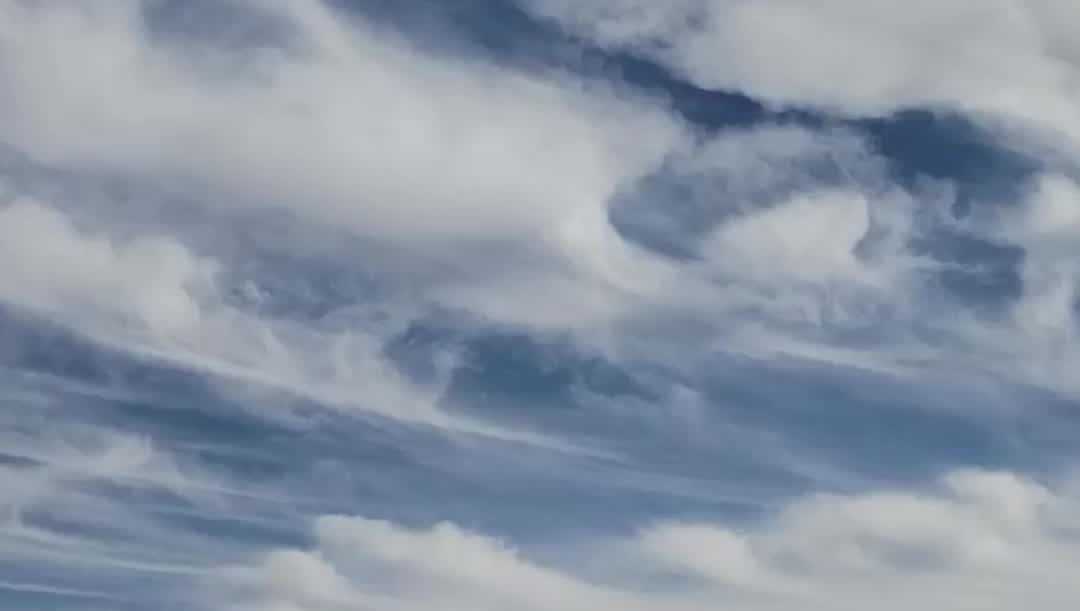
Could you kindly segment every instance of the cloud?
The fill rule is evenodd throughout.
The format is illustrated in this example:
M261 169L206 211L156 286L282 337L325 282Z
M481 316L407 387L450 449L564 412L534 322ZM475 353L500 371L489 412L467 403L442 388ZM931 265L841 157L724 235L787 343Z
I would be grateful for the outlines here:
M394 387L386 365L379 366L376 354L381 344L363 334L327 334L256 316L227 303L216 278L223 268L216 260L200 257L170 237L138 236L125 240L94 229L81 229L63 212L34 201L19 199L0 210L0 252L11 264L0 277L0 299L13 306L48 318L106 344L220 376L307 394L314 391L314 375L338 380L338 389L318 391L343 402L346 387L356 376L383 379L382 389ZM410 406L425 402L404 389L409 385L399 378L398 395L377 397L369 391L367 397L389 413L411 414ZM307 351L324 353L318 365L299 356ZM282 342L285 335L291 338L290 348Z
M576 222L579 211L600 207L621 181L648 168L679 134L679 127L655 109L558 75L530 75L473 59L431 56L388 32L331 11L323 2L242 3L237 19L269 18L292 34L258 44L235 41L228 50L198 39L175 42L148 29L144 3L128 0L102 8L79 7L72 3L33 7L12 1L1 4L5 23L0 40L18 51L7 54L0 85L9 100L0 116L0 130L12 145L43 161L187 179L220 195L214 205L283 207L326 224L341 224L365 236L410 241L416 249L430 241L496 236L512 242L536 231L557 233L561 224ZM222 79L206 72L220 64L234 69ZM625 119L635 122L633 135L619 127Z
M1080 548L1074 536L1077 495L1072 485L1048 486L1005 472L954 471L927 491L879 491L850 496L815 496L793 503L775 516L743 530L709 524L658 523L627 539L576 545L566 542L559 553L562 565L540 562L500 541L447 524L418 529L359 518L328 517L317 521L314 549L275 551L253 566L226 571L216 583L235 609L356 609L381 608L406 610L523 608L541 610L603 608L638 609L703 609L723 606L741 611L774 610L804 605L833 610L860 609L956 608L1009 609L1035 601L1044 609L1068 609L1079 593L1070 576L1080 563ZM592 577L569 567L605 567Z
M1024 249L1024 258L1018 269L1023 291L1003 320L989 321L989 325L960 325L972 341L980 342L987 356L999 359L999 365L1010 362L1011 376L1019 373L1033 383L1073 395L1079 390L1069 372L1080 357L1076 351L1078 286L1080 269L1077 265L1076 239L1080 232L1077 213L1080 208L1080 188L1074 180L1058 174L1046 174L1035 180L1018 206L984 214L969 223L969 231L1018 245Z
M288 212L293 221L362 238L361 250L350 254L375 269L391 265L402 278L434 284L420 287L425 300L478 310L479 315L552 327L619 316L627 296L653 291L661 270L626 247L607 222L607 204L617 191L651 170L687 137L686 129L663 109L611 87L555 72L529 73L470 56L433 56L398 36L319 2L234 3L236 20L276 22L278 34L254 41L225 34L207 39L153 30L147 18L148 4L129 0L102 9L62 3L45 7L10 1L0 3L0 44L11 49L0 67L0 88L6 100L0 118L5 143L45 166L112 174L199 195L200 205L220 214ZM494 294L506 298L521 295L520 310L495 303Z
M0 209L0 254L6 261L19 263L8 265L0 276L0 301L111 344L148 348L189 345L222 314L224 303L217 282L220 263L197 255L170 236L147 235L121 238L110 234L111 228L77 226L71 217L60 210L31 199L19 198Z
M78 227L68 214L25 197L0 208L0 258L13 263L0 274L0 302L62 327L126 355L210 376L225 392L246 392L268 406L288 407L297 396L334 409L367 411L412 424L578 452L570 445L529 432L508 430L449 414L438 405L455 359L451 350L434 351L431 356L437 366L435 379L419 384L392 364L383 349L411 318L405 315L396 320L372 321L372 315L361 308L339 312L331 320L313 323L262 315L257 309L228 298L238 288L224 283L229 271L220 261L198 255L170 236L110 236L110 228ZM16 354L20 348L16 343L6 348ZM258 293L258 286L249 283L243 286Z
M169 584L207 585L207 609L310 611L328 609L742 610L905 608L1062 608L1075 598L1077 494L1071 484L1037 482L1020 473L956 470L956 463L1041 463L1033 440L1053 425L1045 405L1029 408L1027 383L1075 399L1078 187L1068 172L1038 176L1012 201L954 216L952 185L898 180L863 123L700 130L608 73L579 74L508 61L440 40L439 51L333 3L296 0L187 3L196 23L170 22L168 1L124 0L106 3L0 1L0 304L28 326L46 322L95 343L84 358L153 364L129 377L143 396L111 411L103 405L128 388L109 388L75 416L80 403L0 425L0 485L5 491L0 564L20 564L23 589L94 593L135 574L169 575ZM768 102L861 117L926 106L1080 135L1075 106L1071 5L943 2L902 7L829 0L811 8L789 1L570 2L534 0L525 4L593 42L653 58L702 87L739 90ZM1019 287L993 308L973 307L943 279L997 265L1017 275ZM320 517L307 548L280 533L333 510L384 518ZM263 430L261 418L278 405L294 408L303 430ZM54 414L91 424L76 441L52 438ZM943 471L944 480L897 491L884 482ZM470 530L476 524L538 534L545 544ZM1035 421L1030 434L992 411L1006 406ZM507 338L465 363L460 354L493 335ZM1000 245L1024 253L1002 263L983 253ZM139 602L173 600L166 592L130 590ZM390 349L424 362L416 376ZM34 393L5 384L5 402ZM268 535L254 526L268 514L278 531ZM530 522L549 511L562 514L541 528ZM458 522L416 526L419 516ZM733 505L753 516L726 520ZM981 402L1001 386L1015 393ZM256 416L234 422L233 408Z
M90 430L80 431L73 428L47 438L21 439L17 436L7 435L5 445L9 459L16 456L20 462L34 467L4 466L2 472L6 491L3 506L8 529L21 527L19 518L24 513L47 508L55 509L65 503L55 503L59 497L80 497L79 486L94 481L105 481L138 486L156 486L181 492L188 488L187 480L167 452L155 449L149 439L115 433Z
M11 93L0 115L0 130L8 144L46 166L73 167L173 185L198 196L215 221L238 224L236 213L287 211L292 224L361 237L331 255L392 276L407 294L378 297L421 313L433 303L485 320L553 332L571 331L588 341L605 341L647 319L691 316L710 325L725 315L741 326L744 312L763 312L775 322L819 325L827 319L877 324L880 316L910 318L921 301L905 239L912 236L920 197L890 185L872 149L855 134L780 127L698 136L655 102L553 71L537 74L462 53L435 56L399 36L320 3L231 4L239 19L277 24L266 36L249 39L227 32L202 36L155 29L144 3L131 0L98 9L64 2L46 7L6 2L0 40L15 49L0 72L0 89ZM273 334L236 309L219 308L202 327L195 354L242 362L255 352L275 373L304 364L281 347L339 345L379 347L349 334L335 344L297 324L275 324ZM620 24L614 42L641 32L712 24L713 14L688 1L662 11L625 2L604 11L582 4L575 21ZM145 289L138 317L163 330L208 316L206 306L177 278L170 295ZM693 263L666 258L618 226L619 200L635 200L636 222L704 259ZM693 214L677 217L675 189L690 189ZM228 325L232 347L214 338Z
M746 272L752 277L765 278L776 281L826 283L837 278L857 281L862 274L862 265L856 254L856 247L870 232L870 204L858 194L839 192L826 192L799 196L775 207L739 218L722 226L708 239L704 249L707 257L718 265Z
M403 528L390 523L357 518L325 517L318 520L315 530L319 548L311 552L284 550L272 553L256 566L230 569L220 583L237 609L269 609L287 605L297 609L501 609L510 606L526 609L574 609L605 608L630 601L528 561L503 542L464 531L448 522L423 531Z
M283 389L335 405L374 404L381 412L417 422L443 422L435 407L453 364L449 351L438 383L418 389L380 353L401 324L374 325L361 310L375 301L421 319L431 308L451 308L480 321L564 334L618 355L629 345L662 344L660 326L677 323L700 329L692 344L676 348L691 362L720 346L771 357L784 353L836 363L898 370L899 361L974 363L973 368L1016 372L1016 354L1003 346L1028 332L1016 324L996 330L937 288L937 275L952 264L914 253L911 242L929 237L944 198L891 185L884 162L857 133L782 126L697 135L655 102L556 72L536 74L466 54L435 56L407 40L320 3L233 4L239 20L267 20L279 26L262 39L156 30L142 2L126 1L101 9L63 2L48 6L0 2L5 21L0 40L19 52L3 56L0 89L10 93L0 115L5 143L45 166L124 175L128 180L182 186L209 220L242 235L247 218L287 211L287 222L309 232L280 232L281 251L323 233L350 236L327 255L394 279L395 289L376 295L347 294L332 315L313 322L266 316L232 298L237 291L259 302L262 285L290 279L246 277L244 286L220 285L233 267L228 246L179 234L129 240L111 236L115 210L97 219L90 230L26 200L4 209L12 235L5 247L39 267L77 259L70 275L10 272L6 300L57 316L126 348L206 372ZM745 5L674 4L667 13L625 2L604 11L582 4L573 22L620 26L602 37L614 44L651 37L653 29L712 27L716 10L757 10ZM1067 290L1034 300L1039 278L1030 266L1026 276L1028 316L1042 321L1053 307L1064 322L1070 315ZM832 18L844 7L835 3L817 17L785 4L794 21ZM656 243L678 243L685 258L665 256ZM915 334L918 326L940 335L933 347ZM101 332L104 321L134 333Z
M221 499L222 489L213 487L195 463L181 459L150 438L103 428L61 422L48 429L20 434L7 426L1 434L5 449L0 477L5 493L0 505L0 565L8 567L10 580L0 587L60 596L98 596L111 599L117 593L104 590L109 581L123 575L146 573L196 574L198 561L187 555L192 544L174 540L169 528L146 512L147 502L167 500L173 507L211 507ZM33 414L13 405L25 422ZM97 580L93 582L80 581L88 574Z
M0 209L0 256L9 263L0 278L0 296L10 303L88 324L106 321L118 326L133 325L155 335L176 334L198 324L201 314L200 298L212 292L215 267L211 261L195 257L184 247L168 237L149 237L119 244L98 236L83 234L62 214L33 200L20 199Z
M1080 117L1074 104L1080 67L1077 4L1063 0L1037 0L1019 3L1006 0L955 0L898 5L885 1L833 0L812 4L791 0L752 2L724 0L685 0L657 6L641 0L584 3L565 0L522 0L522 6L604 46L626 49L656 60L701 87L741 92L773 104L812 107L854 116L878 116L909 108L949 109L1036 128L1053 142L1063 135L1074 153L1080 133Z

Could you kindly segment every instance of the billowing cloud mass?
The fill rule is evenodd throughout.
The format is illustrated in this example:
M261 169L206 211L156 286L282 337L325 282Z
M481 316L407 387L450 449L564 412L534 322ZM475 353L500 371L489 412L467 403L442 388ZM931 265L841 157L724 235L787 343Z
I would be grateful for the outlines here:
M236 53L232 45L247 43L225 34L212 40L171 39L151 30L144 16L151 6L127 0L102 6L4 4L4 98L3 128L9 143L39 160L107 169L135 168L160 180L182 180L220 195L208 205L284 207L326 224L342 223L358 233L414 243L497 234L510 241L535 232L559 232L559 224L588 219L589 209L601 206L621 181L647 170L678 135L678 127L662 113L570 79L534 77L485 63L426 55L399 37L360 23L344 23L321 2L252 3L244 19L277 22L282 34ZM619 128L625 119L637 122L633 134Z
M575 577L556 566L536 561L503 542L445 523L419 530L361 518L323 517L316 524L316 547L310 550L273 551L254 566L229 570L223 581L236 609L502 609L508 606L533 610L616 608L642 610L731 608L761 611L808 605L820 609L974 608L992 610L1035 604L1044 609L1069 609L1080 593L1071 577L1080 562L1080 547L1075 539L1076 497L1072 485L1054 489L1008 473L961 471L948 474L931 492L878 492L861 495L812 497L795 503L759 527L744 531L713 525L672 523L652 526L623 541L594 542L575 553L604 568L601 576ZM581 563L580 556L561 561Z
M783 610L1072 608L1080 551L1076 539L1080 262L1080 11L1067 1L645 0L487 0L470 3L301 0L119 0L102 2L0 0L0 608L283 611L472 609Z

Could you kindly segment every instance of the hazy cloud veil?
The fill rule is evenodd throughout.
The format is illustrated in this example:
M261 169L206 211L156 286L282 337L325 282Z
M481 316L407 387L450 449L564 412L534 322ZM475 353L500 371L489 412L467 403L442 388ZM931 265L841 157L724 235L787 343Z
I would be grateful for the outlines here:
M14 609L245 611L640 610L1072 609L1080 595L1080 452L1080 327L1080 5L1062 0L820 0L487 0L472 2L349 0L116 0L105 2L0 0L0 607Z

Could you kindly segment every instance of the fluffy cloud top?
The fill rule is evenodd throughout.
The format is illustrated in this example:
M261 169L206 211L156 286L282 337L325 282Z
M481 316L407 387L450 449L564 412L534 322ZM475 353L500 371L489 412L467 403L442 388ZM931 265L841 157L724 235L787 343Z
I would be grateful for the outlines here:
M586 580L534 560L496 540L443 523L430 529L414 529L358 518L327 517L318 521L314 550L278 550L253 567L233 569L218 582L238 609L365 609L374 607L406 610L523 608L539 610L613 608L643 610L729 608L748 611L788 609L798 605L830 610L931 608L1012 609L1035 601L1044 610L1069 609L1079 592L1071 575L1080 565L1080 545L1075 539L1077 496L1071 486L1049 487L1009 473L959 471L946 475L934 491L885 491L852 496L818 496L796 502L768 521L741 532L710 524L659 524L628 539L565 549L576 565L603 566L604 579ZM678 578L661 586L663 576Z

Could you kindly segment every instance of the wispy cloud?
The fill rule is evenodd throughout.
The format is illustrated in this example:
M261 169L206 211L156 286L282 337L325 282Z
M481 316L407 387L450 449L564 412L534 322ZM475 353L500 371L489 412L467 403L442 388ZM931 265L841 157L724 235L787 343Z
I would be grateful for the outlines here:
M816 107L856 115L885 115L904 108L949 108L1041 130L1043 136L1074 151L1080 125L1074 104L1078 59L1075 4L1048 0L1021 3L956 0L900 6L885 2L833 0L812 6L787 0L748 3L719 0L687 0L658 6L638 0L581 3L564 0L523 0L520 4L586 38L654 58L703 87L742 92L774 104Z
M899 8L879 2L677 2L525 0L498 4L568 51L557 60L515 61L461 42L453 25L423 30L439 44L341 3L299 1L46 3L0 0L0 553L1 591L86 602L151 575L170 601L196 597L213 609L700 609L852 609L886 605L1004 609L1037 599L1045 609L1066 608L1078 555L1071 537L1073 445L1062 442L1075 431L1078 207L1075 10L1065 3L937 2ZM924 176L897 161L905 146L889 147L902 109L923 109L971 122L988 154L1022 151L1030 170L985 202L945 170ZM722 104L717 88L796 113L762 115L753 125L696 124L680 95ZM902 134L930 151L936 132ZM126 605L156 596L135 588Z

